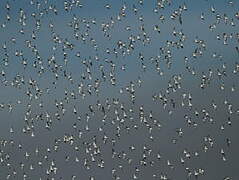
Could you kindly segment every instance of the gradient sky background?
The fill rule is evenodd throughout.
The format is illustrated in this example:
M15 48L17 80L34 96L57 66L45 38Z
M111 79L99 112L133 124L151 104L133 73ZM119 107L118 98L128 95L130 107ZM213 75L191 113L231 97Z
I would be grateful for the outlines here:
M10 175L10 179L23 179L24 171L30 180L51 178L69 180L73 174L79 179L89 179L90 175L97 179L112 179L111 170L116 168L116 174L124 180L131 179L136 167L140 168L139 179L161 179L152 177L153 173L158 175L167 174L168 178L179 180L188 178L185 168L189 167L192 172L202 167L206 173L198 178L205 180L221 180L228 176L235 180L239 178L238 171L238 127L239 83L238 73L234 74L235 65L238 61L239 54L234 48L239 45L235 37L238 32L238 21L235 17L235 13L239 11L239 2L235 0L232 7L227 0L172 1L171 5L159 10L158 14L153 12L157 1L145 1L142 6L136 1L108 1L86 0L80 1L82 8L73 7L68 13L64 9L64 1L58 0L53 0L46 3L42 2L39 10L27 0L0 0L0 24L6 23L6 28L0 27L0 42L1 46L6 42L9 59L9 66L4 66L5 50L1 47L0 54L1 61L0 70L6 73L5 77L1 76L0 93L0 103L7 104L14 104L13 112L9 113L7 107L0 110L0 140L14 141L14 146L9 143L0 146L1 153L0 158L5 159L6 154L10 154L10 159L0 163L0 179L4 179L16 169L17 176ZM86 113L90 114L88 106L96 104L98 99L103 105L108 97L112 103L112 98L119 99L130 116L129 107L136 111L132 114L133 120L127 119L123 125L118 122L114 125L110 122L116 118L113 107L108 112L105 125L102 121L103 114L98 111L86 122ZM143 23L150 40L150 44L144 46L139 40L135 45L135 49L131 54L124 57L119 53L118 59L114 54L107 54L106 49L116 48L119 40L129 43L128 36L137 36L140 32L139 28ZM70 98L69 104L65 103L66 113L59 121L54 118L50 131L45 128L46 120L36 120L35 115L48 112L52 117L57 111L54 102L64 100L64 90L77 93L77 99ZM160 52L160 48L165 46L167 40L176 41L177 37L172 36L173 28L177 31L181 30L186 36L183 49L170 48L172 56L172 66L168 70L164 57ZM90 23L89 36L84 44L81 40L76 40L73 35L74 29L68 25L74 17L88 21L96 20L96 25ZM83 165L84 159L91 156L85 152L84 142L92 142L95 135L102 152L96 159L96 163L91 162L91 169L87 170ZM68 64L64 65L62 46L58 44L56 51L51 50L54 44L49 26L50 21L54 24L54 31L62 40L66 39L75 45L73 50L66 49ZM153 142L149 137L148 128L138 119L139 108L142 104L147 117L152 110L154 119L158 120L162 126L160 130L156 128L151 119ZM79 131L83 132L82 139L76 138L74 144L80 147L79 153L75 151L73 146L64 142L60 144L59 151L48 153L45 148L53 149L56 139L62 139L66 133L77 137ZM82 82L86 85L93 84L97 78L101 80L100 91L98 96L94 93L82 99L77 92L78 85ZM30 40L37 48L46 71L39 77L37 73L38 69L32 67L33 62L37 60L33 52L26 47L25 40ZM42 96L36 100L29 100L25 92L30 88L27 81L31 78L35 80L43 92ZM28 103L32 104L31 113L29 117L33 119L35 137L22 133L22 128L26 126L24 119ZM62 71L56 85L51 84L56 79L48 66L48 59L55 54L57 64L62 66ZM51 12L40 17L41 27L39 31L36 30L35 21L31 14L41 12L51 4L57 7L58 15ZM170 99L175 99L177 109L173 109L171 104L164 109L162 103L158 100L154 102L151 96L160 92ZM165 93L169 82L175 75L181 75L181 88L175 92ZM206 49L201 56L195 59L191 56L197 46L193 41L196 37L206 42ZM235 25L225 24L222 19L214 31L209 31L209 25L216 22L216 14L223 16L225 13L229 18L229 22L233 18ZM154 166L140 166L139 162L142 158L143 146L150 148L153 153L147 158L147 162L155 161ZM130 85L130 81L136 83L135 89L136 100L133 105L127 92L120 94L120 89ZM83 80L80 75L87 70L82 63L84 59L92 61L92 80ZM171 13L185 3L188 9L182 13L182 26L177 20L170 20ZM109 23L111 17L115 20L114 28L109 30L110 40L104 37L101 27L102 23ZM132 165L127 164L127 161L119 158L111 159L112 147L118 153L126 152L129 157L133 159ZM112 86L109 81L110 63L105 62L106 58L113 61L115 65L116 86ZM208 76L210 68L213 72L213 77L205 90L199 89L203 73ZM192 97L193 108L180 106L182 99L182 93L190 93ZM24 35L18 32L23 27L18 23L20 7L27 16ZM165 75L160 76L149 58L161 55L160 66ZM19 89L10 85L17 74L24 76L26 83ZM58 169L57 175L51 174L46 177L46 170L50 165L53 159ZM203 148L206 143L203 138L209 135L214 140L213 148L209 147L208 151L204 153ZM215 40L218 34L222 37L223 33L232 34L233 38L228 40L228 45L223 45L223 41ZM126 17L119 22L116 18L124 3L126 6ZM203 121L202 108L207 110L215 122ZM15 57L15 51L23 51L23 58L28 61L27 69L22 65L21 57ZM183 150L190 151L192 157L186 160L184 166L180 162L180 157L184 157ZM184 56L189 57L188 65L196 72L195 77L187 71L184 62ZM221 72L223 64L226 64L226 75L220 80L216 75L218 68ZM8 1L12 9L8 12L12 19L7 23L5 6ZM186 124L185 115L189 116L198 126L195 128ZM102 64L107 75L107 81L103 81L99 68ZM64 70L73 77L74 85L62 75ZM139 53L143 53L146 72L142 70ZM89 40L93 36L98 46L97 51L91 46ZM80 122L72 112L75 105L81 117ZM105 133L109 138L109 142L105 146L101 140ZM106 166L101 169L96 166L102 157ZM84 34L87 28L81 21L79 33ZM231 104L233 113L229 115L228 106L224 104L225 99ZM183 128L183 137L177 137L176 128ZM225 150L227 161L222 161L221 148ZM119 140L116 135L118 124L121 128L121 135ZM139 9L136 16L132 11L133 3ZM161 30L160 34L154 31L154 25L159 25ZM40 150L39 157L33 155L37 146ZM231 138L231 146L227 147L225 138ZM137 83L139 76L142 81L142 86L138 88ZM212 57L213 53L222 55L221 59ZM132 144L137 148L134 152L128 150ZM173 169L167 166L167 159L174 165ZM110 139L116 139L115 147L111 146ZM36 33L36 40L31 39L33 29ZM26 164L24 170L20 170L20 162ZM165 16L164 23L159 20L160 14ZM217 110L213 110L212 101L218 105ZM25 151L30 153L29 160L24 157ZM159 162L155 156L159 152L162 158ZM144 18L144 23L137 20L141 14ZM217 10L215 14L209 11L212 6ZM76 155L81 159L79 163L74 162ZM16 45L10 41L12 37L16 37ZM41 168L37 164L40 159L44 163ZM225 83L225 90L220 90L221 83ZM195 109L201 113L197 118L194 113ZM70 155L70 162L65 162L66 155ZM126 65L126 72L120 69L121 65ZM87 123L90 128L89 133L84 129ZM105 9L105 4L111 4L111 9ZM205 20L200 19L200 14L204 12ZM199 152L199 157L192 156L195 151ZM131 128L129 133L125 130L126 125ZM23 147L22 151L17 147L20 142ZM125 26L130 26L132 30L126 31ZM38 106L39 102L43 102L43 109ZM133 128L134 124L139 126L138 131ZM49 160L42 160L47 153ZM226 126L224 132L220 129L222 125ZM29 169L30 164L34 166L34 171ZM23 104L16 104L17 100L21 100ZM75 56L77 52L81 54L80 58ZM234 84L236 91L230 91ZM99 126L103 128L103 132L98 131ZM14 133L8 132L12 126ZM173 139L177 140L176 144L171 143ZM99 61L93 59L97 54ZM6 166L7 162L11 164L10 168ZM195 179L194 174L188 179ZM232 124L228 125L228 117ZM119 169L119 165L123 165L123 169ZM72 127L75 122L77 129ZM46 88L51 90L46 94ZM172 109L172 115L167 114Z

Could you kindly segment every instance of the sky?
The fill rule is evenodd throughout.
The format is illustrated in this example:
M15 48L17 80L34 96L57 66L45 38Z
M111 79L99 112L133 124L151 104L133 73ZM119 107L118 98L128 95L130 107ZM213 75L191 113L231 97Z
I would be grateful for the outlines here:
M0 60L0 72L4 72L6 76L0 75L0 103L4 106L0 111L0 179L24 179L23 174L27 174L26 179L60 179L69 180L74 176L78 179L113 179L117 176L124 180L133 178L134 173L139 179L158 179L165 175L169 179L196 179L194 173L200 169L204 169L204 175L198 175L198 179L213 180L222 180L229 176L233 180L239 178L237 171L239 145L237 141L239 124L238 119L239 112L238 73L233 72L238 64L239 51L235 50L238 45L238 19L235 15L239 12L239 2L235 1L231 4L226 0L183 0L172 1L156 13L157 1L143 1L142 6L139 1L87 0L79 1L82 7L75 7L76 1L49 0L44 1L14 0L0 0L0 7ZM185 5L188 9L181 12L182 24L178 19L172 20L170 15ZM53 161L58 169L56 173L45 174ZM131 87L133 83L135 101L132 101L130 94L126 89ZM74 136L74 143L63 142L64 136ZM61 101L64 105L65 115L55 104ZM25 17L26 26L21 25L21 8ZM64 3L72 4L72 9L68 11L64 10ZM93 155L95 142L99 148L101 153ZM106 110L106 117L97 106L99 102ZM117 18L125 4L125 17ZM63 47L67 41L74 45L72 49ZM79 87L82 83L85 99L79 92ZM194 58L192 53L199 50L203 53ZM95 83L100 82L98 94L94 89ZM140 107L143 107L144 118L140 120ZM221 149L225 151L226 162L222 160ZM111 84L111 72L116 81L115 85ZM205 89L199 88L205 78L206 85ZM140 165L145 154L147 165ZM223 44L223 35L227 35L227 45ZM84 161L89 161L90 169L85 168ZM17 87L17 80L22 78L24 82ZM119 48L118 41L124 42L125 47ZM183 43L183 49L171 43ZM119 105L112 105L112 101L119 99ZM160 26L160 33L154 30L155 25ZM120 121L116 118L115 109L119 112ZM22 57L17 57L15 52L23 52ZM104 34L103 28L106 23L109 27ZM94 108L94 114L88 109L91 104ZM105 144L102 139L105 135L109 138ZM58 36L62 43L52 41ZM57 8L57 15L52 11L50 7ZM143 43L144 37L149 38L149 43ZM182 129L182 136L177 135L178 129ZM28 98L27 91L32 92L32 98ZM211 138L213 145L206 141L207 137ZM59 151L52 150L59 143ZM104 168L97 167L104 160ZM102 78L101 67L107 78ZM29 128L28 133L23 133L23 128ZM27 41L31 42L32 48L27 47ZM80 29L74 28L72 24L78 24ZM134 37L133 48L129 48L131 42ZM162 74L156 71L157 63ZM36 84L30 85L29 80L34 80ZM50 129L45 128L51 119ZM195 40L205 44L205 49ZM10 10L5 9L7 2L10 6ZM133 11L133 7L138 9L137 15ZM189 152L190 158L186 157L184 152ZM20 163L24 163L25 167L21 170ZM223 17L228 17L228 22L224 22ZM86 91L91 86L92 94ZM61 120L54 117L57 112ZM184 164L180 163L180 158L185 160ZM53 29L49 28L49 24L54 24ZM11 42L12 38L16 38L16 43ZM9 113L9 105L14 107ZM79 162L75 162L75 157L79 157ZM161 16L165 17L164 21L159 20ZM129 150L131 146L135 147L134 151ZM26 152L30 154L29 158L25 157ZM205 20L199 18L203 13ZM108 110L107 100L111 104ZM39 161L43 163L42 167L38 165ZM112 8L105 8L108 3ZM78 40L73 33L78 33ZM36 86L42 93L37 93ZM232 143L227 146L227 139ZM39 147L39 154L34 153ZM174 166L167 166L169 161ZM24 68L23 61L28 62ZM77 115L72 112L75 107ZM132 159L131 165L126 161ZM159 153L162 159L156 158ZM112 168L116 173L112 176ZM209 29L215 24L214 30ZM36 19L31 14L36 13ZM33 32L37 38L32 38ZM50 64L52 57L56 58ZM212 104L217 104L216 110ZM77 152L74 147L80 147ZM114 158L112 152L117 152ZM126 158L121 157L126 152ZM23 28L24 34L19 33ZM47 120L46 114L51 115ZM114 48L118 54L114 55ZM172 100L176 104L173 108ZM32 165L34 170L28 169ZM37 30L37 21L40 26ZM159 97L153 100L154 95ZM111 140L116 141L114 146ZM143 16L143 21L138 20ZM125 108L120 108L121 103ZM194 112L199 112L198 117ZM195 156L196 151L200 156ZM7 20L7 14L11 19ZM185 56L188 60L185 64ZM19 143L23 148L19 149ZM209 149L205 152L205 146ZM149 117L152 112L153 118ZM120 137L116 136L119 131ZM173 35L174 30L177 35ZM160 93L163 98L159 98ZM128 26L131 30L127 31ZM80 57L75 56L79 53ZM51 151L47 152L48 147ZM189 177L188 172L192 173Z

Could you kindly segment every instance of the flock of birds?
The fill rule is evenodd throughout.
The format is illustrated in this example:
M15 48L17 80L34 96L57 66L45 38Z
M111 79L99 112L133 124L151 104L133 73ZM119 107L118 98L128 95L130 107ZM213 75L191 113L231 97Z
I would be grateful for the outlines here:
M239 115L239 34L238 30L239 14L239 3L235 0L202 0L198 1L186 0L182 1L164 0L107 1L65 0L0 0L0 41L1 45L0 84L0 179L33 180L88 180L111 179L120 180L147 179L170 180L174 179L233 180L239 179L238 170L238 155L239 145L238 141Z

